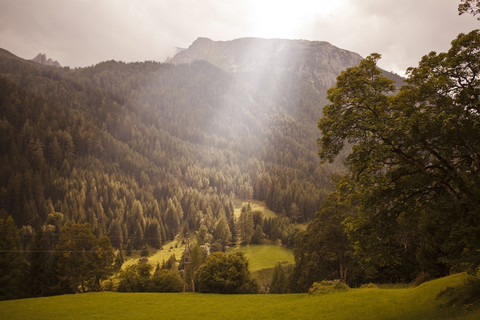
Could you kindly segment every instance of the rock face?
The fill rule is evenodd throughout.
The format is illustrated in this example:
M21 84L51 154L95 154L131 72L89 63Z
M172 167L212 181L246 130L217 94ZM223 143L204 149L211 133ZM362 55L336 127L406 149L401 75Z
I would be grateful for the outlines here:
M316 84L315 87L329 87L334 84L337 76L347 67L358 65L362 57L355 53L335 47L328 42L320 41L244 38L228 41L213 41L207 38L198 38L186 49L176 54L169 62L175 64L190 63L196 60L204 60L228 72L236 73L247 72L262 72L267 70L274 73L281 73L286 72L301 76L305 80Z
M36 57L31 60L35 62L44 65L57 67L61 67L60 63L51 59L46 57L46 54L39 53Z

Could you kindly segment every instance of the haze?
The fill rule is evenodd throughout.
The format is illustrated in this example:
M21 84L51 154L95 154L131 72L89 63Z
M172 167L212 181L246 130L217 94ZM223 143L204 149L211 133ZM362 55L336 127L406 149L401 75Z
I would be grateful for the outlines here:
M65 66L78 67L92 65L102 61L114 59L128 62L149 60L162 61L173 55L178 47L188 47L198 36L206 37L216 40L230 40L243 37L282 38L330 41L334 45L366 56L372 52L382 53L383 58L379 65L387 70L403 74L407 67L416 66L422 56L431 51L446 51L458 33L467 32L480 26L480 22L470 15L457 16L458 0L336 0L298 0L294 1L252 0L242 1L224 0L220 1L206 0L152 0L136 1L130 0L74 1L52 0L0 0L0 46L23 58L30 59L41 52Z

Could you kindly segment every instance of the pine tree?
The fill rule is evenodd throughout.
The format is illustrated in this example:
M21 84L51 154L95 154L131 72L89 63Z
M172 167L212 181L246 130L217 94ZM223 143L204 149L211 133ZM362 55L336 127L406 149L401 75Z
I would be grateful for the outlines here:
M7 218L0 218L0 296L0 300L18 298L23 297L26 293L23 285L26 266L22 251L21 243L17 228L12 217L8 216Z
M55 248L51 237L45 232L43 227L39 227L35 233L31 243L28 248L30 252L28 256L29 267L28 272L29 277L28 281L29 291L29 295L34 296L44 296L54 293L54 287L56 284L56 276L54 260L54 250Z
M288 280L285 272L283 268L279 262L275 267L274 270L274 274L273 272L270 288L270 293L281 294L287 293L288 291Z
M256 227L254 232L251 238L250 244L260 244L264 238L263 230L260 224L259 223Z

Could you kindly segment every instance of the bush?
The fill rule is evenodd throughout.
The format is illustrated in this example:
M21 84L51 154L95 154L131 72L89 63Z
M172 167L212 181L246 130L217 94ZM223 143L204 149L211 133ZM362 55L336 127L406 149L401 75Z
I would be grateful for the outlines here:
M361 288L379 288L376 284L372 283L367 283L369 284L364 284L359 287Z
M142 256L140 257L148 257L149 255L149 249L147 245L146 244L142 247L141 251L140 255Z
M212 253L217 252L221 252L223 251L223 247L220 243L216 242L212 244L210 248L210 252Z
M442 301L442 306L447 307L453 307L460 306L469 307L476 306L476 307L480 306L480 279L476 277L468 277L462 285L455 287L448 287L437 295L437 299Z
M150 282L149 291L154 292L181 292L183 289L183 281L180 276L177 272L170 269L159 269L154 275Z
M120 272L119 277L119 283L117 291L122 292L146 292L149 287L150 277L150 273L153 267L149 264L145 263L146 264L141 264L129 266L124 270Z
M312 295L321 295L333 293L337 292L341 292L350 290L350 287L346 284L338 280L331 281L325 280L324 280L320 282L315 282L309 290L309 294Z
M248 262L241 252L224 253L220 252L215 252L208 257L205 263L198 270L196 277L196 283L199 292L210 293L235 294L236 293L256 293L258 290L258 286L255 281L250 278L250 274L248 268Z
M416 287L425 282L432 280L432 278L428 273L422 272L416 277L416 278L413 283L413 286Z

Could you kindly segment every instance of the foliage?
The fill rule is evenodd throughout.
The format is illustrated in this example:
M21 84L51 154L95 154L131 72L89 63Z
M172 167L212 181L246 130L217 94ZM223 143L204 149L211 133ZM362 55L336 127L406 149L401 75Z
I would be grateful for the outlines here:
M181 292L183 288L183 281L179 274L175 271L170 269L161 269L156 271L151 279L149 287L149 291L154 292Z
M224 294L247 293L254 293L258 290L257 285L250 277L250 273L248 267L248 262L241 252L224 253L220 252L215 252L208 257L204 265L199 268L196 277L196 282L198 286L198 291L206 293L220 293Z
M320 282L315 282L309 290L309 295L321 295L330 294L338 292L342 292L350 290L350 287L343 282L337 280L335 281L331 281L323 280Z
M270 285L270 293L281 294L283 294L288 292L288 288L289 286L287 277L285 271L281 265L280 263L277 263L274 269L274 273L273 273Z
M304 292L311 287L314 282L329 279L339 279L344 282L350 281L354 283L358 282L354 271L352 278L349 273L356 268L356 259L353 255L353 249L347 236L343 222L349 217L353 216L353 210L346 206L337 203L337 194L332 194L323 203L316 215L315 219L308 225L307 230L299 233L296 238L293 252L295 257L295 266L291 280L291 284L292 290L297 291Z
M479 101L480 93L480 32L475 30L467 34L460 34L446 53L431 53L423 57L418 67L409 69L407 84L394 96L394 84L375 66L381 55L373 54L361 61L359 66L347 69L337 79L337 84L328 90L328 98L332 103L324 108L324 115L318 122L323 135L319 141L321 149L319 153L322 160L331 162L347 144L353 145L352 152L345 160L348 171L336 184L341 200L359 207L359 214L347 222L348 233L355 246L355 252L367 273L396 281L410 281L421 270L436 276L446 274L449 267L466 261L474 270L479 264L479 225L476 221L479 214L480 179L480 135Z
M102 237L98 238L94 236L88 224L76 224L62 228L60 234L55 232L59 229L52 225L40 227L34 232L25 227L21 229L22 237L25 237L25 251L23 250L18 231L11 217L5 219L0 217L0 245L4 245L0 253L0 268L2 268L2 294L1 299L7 299L36 296L43 296L78 292L97 291L101 290L102 281L106 280L115 270L114 262L116 259L108 237Z
M178 269L182 270L186 285L185 290L188 291L195 291L194 283L195 277L196 272L205 261L206 255L203 249L195 242L188 246L190 247L190 257L188 261L185 255L185 251L183 252Z
M250 205L246 205L248 206L243 207L239 218L238 227L238 234L241 241L239 242L244 245L249 244L250 244L255 229L254 228L253 214L251 210Z
M259 223L255 228L255 230L251 238L250 242L253 244L261 244L264 237L262 226Z
M368 284L363 284L359 287L362 288L378 289L379 288L376 284L372 283L366 283Z
M99 291L100 287L100 281L105 279L113 273L114 254L108 238L104 237L97 239L93 234L88 224L76 224L63 228L56 246L58 277L68 291L75 292L79 289L81 292L92 291Z
M413 283L414 288L415 287L418 286L427 281L428 281L432 280L431 276L428 273L422 272L419 274L418 274Z
M480 1L478 0L461 0L461 2L458 6L458 11L459 15L461 15L465 13L469 13L473 15L474 16L480 13ZM480 17L476 19L480 20Z
M0 217L0 300L16 298L24 296L24 289L23 284L25 279L26 267L26 262L23 257L21 244L18 231L11 216L5 217Z
M454 287L448 287L437 295L437 299L441 301L443 306L448 307L455 307L478 308L480 305L480 280L478 277L470 276L461 284Z
M126 267L124 271L123 269L118 276L119 280L117 291L122 292L147 292L150 288L152 286L151 281L151 272L153 268L150 264L146 263L139 263L136 265L131 265Z

